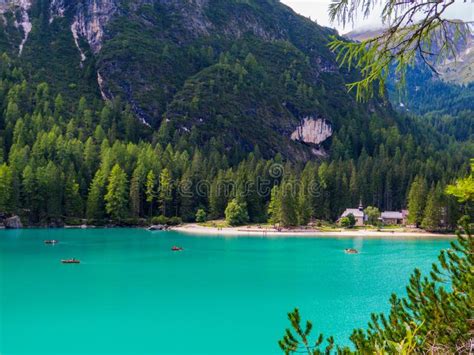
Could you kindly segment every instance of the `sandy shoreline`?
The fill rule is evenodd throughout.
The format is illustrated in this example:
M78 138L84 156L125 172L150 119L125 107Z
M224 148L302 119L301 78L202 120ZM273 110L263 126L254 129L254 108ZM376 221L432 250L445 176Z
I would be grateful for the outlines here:
M308 237L312 238L333 237L355 238L353 237L376 238L428 238L432 239L435 238L446 239L455 238L456 234L439 234L420 231L416 232L402 231L398 230L388 231L362 230L345 230L328 232L315 230L288 230L278 231L274 229L266 228L260 228L253 226L247 226L222 228L212 227L206 227L195 224L186 224L181 226L173 227L172 230L187 233L215 236L241 236L276 237Z

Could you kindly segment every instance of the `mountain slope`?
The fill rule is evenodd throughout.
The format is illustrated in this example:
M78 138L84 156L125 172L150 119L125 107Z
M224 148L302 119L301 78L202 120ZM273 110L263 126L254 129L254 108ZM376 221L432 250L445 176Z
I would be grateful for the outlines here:
M357 75L338 68L333 55L326 46L334 32L298 15L277 1L167 0L85 0L81 2L69 0L8 0L2 7L4 21L0 49L20 58L31 77L38 82L47 80L54 91L65 93L66 97L125 101L140 121L156 130L160 129L160 138L170 142L189 141L201 145L215 138L228 149L243 149L249 151L258 145L267 157L279 152L294 159L305 160L313 156L325 156L332 139L342 127L358 131L367 130L372 114L393 125L392 113L381 101L361 106L346 91L345 84ZM324 127L325 135L310 127ZM347 149L361 151L360 146Z
M406 85L402 88L398 87L398 78L394 75L390 75L387 87L390 98L393 104L399 111L414 113L418 115L425 115L425 119L432 120L433 125L439 127L443 131L456 132L455 136L464 138L473 136L474 128L473 114L474 110L474 69L474 34L471 27L466 25L462 27L463 36L459 36L456 42L457 53L456 58L450 58L443 60L433 60L433 65L439 73L435 73L419 58L413 67L408 68L406 75ZM360 41L379 35L382 30L355 31L345 35L350 39Z

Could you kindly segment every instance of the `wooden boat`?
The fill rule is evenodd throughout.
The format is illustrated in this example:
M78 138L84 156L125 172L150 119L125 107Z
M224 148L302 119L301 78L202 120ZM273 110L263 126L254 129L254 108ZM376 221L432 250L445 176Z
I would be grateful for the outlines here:
M347 248L349 249L345 249L345 253L348 254L357 254L359 253L357 249L351 248Z
M80 262L80 260L73 258L71 259L65 259L61 260L62 263L67 264L79 264Z
M59 242L56 240L45 240L44 243L47 244L55 244Z
M174 246L170 249L173 251L183 251L184 249L182 247Z

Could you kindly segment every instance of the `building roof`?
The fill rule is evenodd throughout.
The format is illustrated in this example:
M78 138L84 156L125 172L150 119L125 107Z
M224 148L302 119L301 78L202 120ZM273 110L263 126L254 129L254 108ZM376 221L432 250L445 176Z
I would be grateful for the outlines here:
M386 211L381 213L381 218L384 219L403 219L403 216L402 212L396 211Z
M341 216L342 217L346 217L350 214L357 218L363 218L364 216L364 212L356 208L348 208L350 209L346 209Z

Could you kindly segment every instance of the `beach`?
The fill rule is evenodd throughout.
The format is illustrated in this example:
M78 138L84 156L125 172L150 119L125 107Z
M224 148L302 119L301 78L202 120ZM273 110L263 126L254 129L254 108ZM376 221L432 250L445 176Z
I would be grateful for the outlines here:
M450 234L432 233L420 230L411 231L407 231L399 229L389 230L357 229L352 230L344 229L337 231L324 231L316 229L278 229L252 226L227 227L223 228L202 226L202 225L191 223L174 227L171 229L180 232L204 235L225 236L248 236L271 237L305 237L314 238L335 237L356 238L354 237L375 238L438 238L442 239L451 238L455 238L456 234Z

